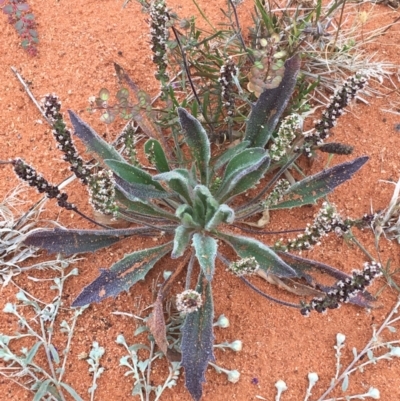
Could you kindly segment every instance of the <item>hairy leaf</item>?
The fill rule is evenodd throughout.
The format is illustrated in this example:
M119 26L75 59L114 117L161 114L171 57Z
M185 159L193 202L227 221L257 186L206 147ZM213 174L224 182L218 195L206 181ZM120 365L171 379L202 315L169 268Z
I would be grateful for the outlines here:
M135 235L140 235L144 236L149 235L153 236L158 234L158 230L147 228L116 229L114 230L68 230L56 228L53 230L41 230L30 233L24 241L25 245L38 247L46 250L51 253L62 253L67 256L77 253L92 252L111 245L119 241L124 238Z
M135 214L140 214L146 216L157 217L174 221L179 221L175 215L170 213L163 209L162 209L151 203L141 199L133 197L136 200L131 200L126 197L123 193L116 189L116 200L124 206L129 210L135 212Z
M269 167L270 161L268 154L263 148L251 148L244 150L231 159L226 168L224 176L220 187L216 194L216 198L222 203L232 196L236 195L245 191L254 186L263 176Z
M208 281L212 281L215 269L215 260L217 252L218 245L216 240L210 236L204 235L201 233L195 233L193 236L193 246L195 249L196 257L198 261L203 273L205 277Z
M262 93L257 101L253 106L246 126L246 130L244 140L250 141L250 147L264 147L269 140L283 112L284 111L295 88L297 75L300 67L300 59L298 55L295 55L285 62L285 71L281 83L277 88L267 89Z
M160 199L168 197L169 195L167 192L159 190L150 185L137 183L130 183L125 180L114 174L115 187L125 196L132 201L136 201L141 200L145 201L152 198L156 199Z
M74 132L84 144L88 150L95 153L100 159L100 161L104 161L106 159L118 160L123 162L124 160L122 156L110 145L105 141L86 123L76 114L72 111L68 110L71 122L74 128L75 132Z
M191 153L196 162L201 178L201 183L207 185L209 178L210 145L210 143L206 132L199 121L188 113L184 108L177 108L180 122L183 132L183 134L188 145Z
M127 182L131 184L140 184L144 185L149 186L149 189L156 189L159 191L165 192L164 188L156 181L154 181L152 175L143 170L128 163L112 160L105 160L106 165L119 177Z
M100 276L87 286L83 290L73 302L72 307L84 306L93 302L99 302L111 296L115 297L123 291L127 291L137 282L144 279L146 275L155 264L158 261L172 248L172 241L160 246L131 253L127 255L108 269L100 269Z
M158 140L153 139L149 139L144 146L145 153L151 163L155 163L154 164L156 168L159 173L170 171L170 168L166 157L164 151Z
M294 269L281 259L271 248L256 240L251 238L218 232L214 234L233 248L240 258L254 257L258 263L261 269L268 273L270 272L279 277L298 277L302 276L301 272Z
M181 196L186 200L188 204L192 204L192 199L191 197L192 189L190 185L190 179L189 172L184 169L173 169L175 170L163 173L153 176L154 180L162 181L166 181L171 189L176 193Z
M174 244L173 250L171 254L171 258L175 259L181 257L184 253L188 246L192 237L192 235L194 231L192 228L188 228L183 226L178 226L175 231Z
M207 282L203 284L202 275L200 275L200 280L197 286L196 291L202 294L204 298L202 307L198 310L187 315L181 330L182 334L182 341L181 345L182 355L182 365L185 370L185 384L195 401L199 401L202 395L202 385L205 381L205 372L210 361L214 361L213 348L214 339L213 330L213 323L214 311L212 295L211 283ZM205 285L205 292L203 290Z
M218 170L231 160L231 159L250 145L250 141L243 141L238 144L232 148L228 149L217 158L213 164L213 168L215 172Z
M217 228L219 224L223 223L227 223L229 224L233 223L233 222L235 218L234 210L225 204L221 204L215 212L211 219L206 223L205 228L205 229L209 231L213 230Z
M343 163L304 179L292 185L284 195L284 200L277 204L270 206L270 210L277 209L291 208L315 203L317 199L325 196L334 190L336 187L350 179L368 160L368 156L363 156L352 161Z

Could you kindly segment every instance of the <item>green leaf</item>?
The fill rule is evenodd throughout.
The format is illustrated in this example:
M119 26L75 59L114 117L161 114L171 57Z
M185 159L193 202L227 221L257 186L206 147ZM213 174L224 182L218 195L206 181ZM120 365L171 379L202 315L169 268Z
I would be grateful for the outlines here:
M211 219L206 223L205 228L207 231L211 231L217 228L219 224L223 223L232 224L234 221L235 217L234 210L227 205L225 204L221 204L215 212Z
M104 88L100 89L99 93L99 97L103 102L108 100L110 96L110 93L108 89Z
M72 387L67 384L63 382L60 382L60 385L72 396L75 401L83 401L83 400L76 392Z
M111 296L116 297L121 291L126 291L140 280L143 280L152 267L172 248L172 241L160 246L135 252L127 255L108 269L100 269L100 276L87 286L83 290L73 302L72 307L84 306L93 302L99 302Z
M104 161L105 159L116 160L123 162L124 160L122 156L110 145L105 141L86 123L80 119L80 117L70 110L68 110L71 122L75 131L75 133L84 144L88 150L95 153L100 159L100 161Z
M200 222L202 226L212 219L219 206L218 202L211 193L209 189L205 186L201 185L197 185L194 189L194 199L193 214L195 221Z
M223 153L219 156L213 164L213 171L217 171L227 163L235 156L249 146L250 142L251 141L243 141L233 147L228 149Z
M253 106L246 126L246 130L244 140L250 141L252 147L264 147L268 142L283 112L284 111L295 88L297 75L300 67L300 59L298 55L295 55L285 62L285 71L281 83L277 88L267 89L262 93L257 101Z
M41 401L46 394L47 393L47 389L52 380L48 379L44 380L46 381L41 382L39 388L38 388L32 401Z
M184 198L188 204L192 204L193 190L190 185L190 177L189 172L185 169L173 169L175 170L163 173L153 176L153 179L159 181L163 181L167 182L169 187L177 194Z
M224 241L233 248L240 258L254 257L258 263L261 269L268 273L271 273L279 277L301 277L301 271L297 271L291 267L278 256L271 248L256 240L251 238L223 233L217 231L213 234Z
M263 148L250 148L244 150L232 158L227 166L220 186L216 194L216 197L221 203L232 196L245 191L254 186L263 176L269 167L270 161L268 154Z
M324 170L312 176L306 178L296 183L289 188L284 195L284 200L277 204L270 206L270 210L279 209L298 207L303 205L316 203L316 200L327 195L335 189L336 187L350 179L369 159L366 155L349 162L342 163L327 170Z
M209 178L210 145L210 143L206 132L199 121L188 113L184 108L177 108L180 122L186 142L188 145L191 153L196 162L201 178L201 183L207 185Z
M182 226L178 226L175 231L174 244L171 256L172 259L178 258L182 256L186 250L189 244L192 237L194 231L193 228L190 228Z
M49 350L52 358L56 364L58 364L60 363L60 359L57 351L53 344L49 344Z
M29 351L27 355L26 356L25 361L26 365L30 365L32 362L32 361L36 355L40 347L43 343L44 342L40 341L36 343L35 343Z
M116 175L114 175L115 188L119 191L128 199L132 201L141 201L145 202L151 199L161 199L169 197L169 195L167 192L156 189L150 185L135 183L130 183Z
M148 158L150 162L154 163L155 166L158 172L161 173L171 171L166 157L163 149L161 145L157 140L153 139L149 139L144 146L145 153Z
M117 188L123 192L130 200L136 200L135 198L143 199L158 198L164 198L170 196L157 181L154 181L152 175L137 167L124 162L112 160L104 160L105 164L116 174L115 181Z
M193 215L193 208L190 206L186 204L181 204L176 210L176 215L180 220L182 225L187 228L197 228L195 229L201 228L201 227L198 222L194 220Z
M152 175L141 169L128 163L112 160L105 160L105 164L118 176L129 183L137 183L150 186L160 191L165 191L164 189L158 182L154 181Z
M179 221L175 215L168 212L158 207L153 204L146 201L138 198L134 200L128 199L123 193L116 189L116 200L124 206L129 210L135 212L135 214L140 214L145 216L149 216L158 217L175 221Z
M97 250L111 245L119 241L124 238L135 235L139 235L144 236L149 235L153 236L158 234L158 230L147 228L115 229L117 230L69 230L56 228L53 230L38 230L28 235L24 241L24 245L33 246L46 250L50 253L62 253L67 256L78 253L93 252Z
M195 233L193 236L193 246L195 250L196 256L197 259L204 275L208 281L211 281L213 277L215 269L215 260L217 252L218 245L216 240L210 236L204 235L201 233Z
M205 298L202 307L198 310L187 315L181 330L182 334L182 341L181 345L182 355L182 365L185 370L185 384L188 390L195 401L199 401L202 395L202 385L205 381L205 374L209 361L214 361L213 346L214 341L213 326L214 311L211 285L209 281L203 284L202 275L200 275L200 279L196 289L196 291L202 294ZM202 290L205 284L205 291Z

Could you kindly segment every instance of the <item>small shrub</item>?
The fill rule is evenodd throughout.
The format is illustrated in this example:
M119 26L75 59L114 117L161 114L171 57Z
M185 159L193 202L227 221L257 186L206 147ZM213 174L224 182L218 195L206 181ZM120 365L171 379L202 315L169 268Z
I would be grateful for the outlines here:
M0 5L3 9L3 13L7 15L9 23L13 24L19 36L22 38L21 45L28 53L33 56L37 55L37 45L39 41L34 14L28 12L30 8L29 4L23 0L0 0Z

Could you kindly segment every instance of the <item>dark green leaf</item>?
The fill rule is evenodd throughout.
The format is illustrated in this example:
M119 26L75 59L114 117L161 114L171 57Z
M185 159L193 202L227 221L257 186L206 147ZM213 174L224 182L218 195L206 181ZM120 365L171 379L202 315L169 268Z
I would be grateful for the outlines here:
M164 188L156 181L154 181L152 175L141 169L128 163L114 160L104 160L105 164L119 177L125 181L132 184L142 184L150 187L148 189L156 189L160 191L165 192Z
M201 182L206 185L208 184L209 174L210 148L210 143L206 132L199 121L188 113L184 108L177 108L180 122L186 142L188 145L191 153L196 162L201 178Z
M129 236L138 235L144 236L149 235L157 235L158 231L150 228L137 228L109 230L68 230L56 228L53 230L39 230L28 235L24 242L25 245L38 247L46 250L50 253L62 253L68 256L76 253L93 252L97 250L111 245Z
M217 158L217 159L213 164L213 171L217 171L227 163L235 156L249 146L250 142L251 141L243 141L228 150L227 150L221 155Z
M150 185L135 183L132 184L128 182L114 174L115 187L127 198L132 201L145 201L152 198L156 199L160 199L168 197L169 195L167 192L156 189Z
M127 291L137 282L144 279L146 275L155 264L159 260L172 248L172 241L166 244L152 248L134 252L124 256L124 258L116 263L109 269L100 269L101 275L83 289L73 303L72 307L84 306L93 302L99 302L111 296L115 297L123 291Z
M204 235L201 233L195 233L193 236L193 246L195 250L196 256L197 259L204 275L208 281L212 281L214 273L215 267L215 260L217 252L218 245L216 240L210 236Z
M171 171L166 157L163 149L158 141L154 139L149 139L144 146L145 153L151 163L155 163L154 164L158 172L161 173Z
M316 200L332 192L336 187L350 179L368 160L368 156L363 156L352 161L343 163L304 179L296 183L290 187L284 196L284 200L277 204L270 207L271 210L276 209L292 208L308 204L312 204L316 202Z
M80 119L80 117L70 110L68 110L71 122L74 128L76 134L79 138L85 145L88 150L94 152L100 159L102 161L105 159L109 159L113 160L124 161L123 157L111 146L106 142L86 123Z
M285 262L270 248L257 240L251 238L235 235L230 235L225 233L217 232L214 234L233 248L240 258L254 257L258 263L261 269L268 273L272 273L279 277L297 277L301 276L301 272L294 269Z
M268 154L263 148L252 148L244 150L232 158L228 164L221 184L216 194L216 198L222 203L232 196L241 193L254 186L263 176L269 167L270 161Z
M300 59L298 55L295 55L285 62L285 71L281 83L277 88L271 89L267 89L262 93L257 101L253 106L246 126L246 130L244 140L249 140L252 147L264 147L269 140L281 116L287 105L295 87L297 75L300 67Z
M139 199L133 200L128 199L123 193L116 189L116 200L124 206L129 210L139 214L167 219L174 221L179 221L175 215L168 212L147 201Z
M202 385L205 381L205 373L209 362L214 361L213 346L214 341L213 326L214 311L211 285L209 281L203 284L202 275L200 275L200 279L196 291L202 294L205 299L202 307L198 310L187 315L181 330L182 334L182 341L181 345L182 355L182 365L185 370L185 384L191 395L195 401L199 401L202 395ZM202 289L205 284L205 291Z

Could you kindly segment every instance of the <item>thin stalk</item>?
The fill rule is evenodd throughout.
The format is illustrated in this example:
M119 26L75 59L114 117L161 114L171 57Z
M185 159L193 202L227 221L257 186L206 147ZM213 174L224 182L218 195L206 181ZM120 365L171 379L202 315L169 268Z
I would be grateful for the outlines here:
M196 0L192 0L200 14L207 23L212 29L215 33L216 29L215 28L208 19L204 12L203 11L198 4Z

